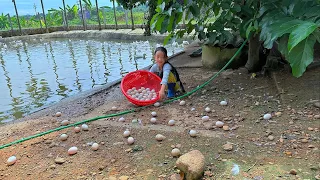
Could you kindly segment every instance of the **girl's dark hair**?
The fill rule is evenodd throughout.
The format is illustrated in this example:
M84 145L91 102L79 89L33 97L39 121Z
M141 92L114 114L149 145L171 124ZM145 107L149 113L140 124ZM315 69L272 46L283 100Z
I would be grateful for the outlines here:
M154 54L156 54L157 51L160 51L164 53L165 57L167 57L167 52L166 48L162 47L157 47L155 50Z

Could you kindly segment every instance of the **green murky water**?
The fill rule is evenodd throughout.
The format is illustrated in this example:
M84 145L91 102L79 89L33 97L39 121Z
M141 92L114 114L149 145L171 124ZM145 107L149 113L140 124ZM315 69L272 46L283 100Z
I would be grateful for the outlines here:
M143 68L153 63L152 54L154 50L160 44L146 41L127 42L103 41L96 39L35 39L28 41L13 41L6 43L0 43L0 121L5 122L20 118L29 113L46 105L57 102L62 99L93 88L109 83L122 77L128 72ZM169 55L179 52L184 48L180 45L167 45Z

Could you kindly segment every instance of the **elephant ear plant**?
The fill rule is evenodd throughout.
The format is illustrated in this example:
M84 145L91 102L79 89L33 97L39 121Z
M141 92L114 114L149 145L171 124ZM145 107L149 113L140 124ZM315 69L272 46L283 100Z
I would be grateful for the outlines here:
M296 77L300 77L305 71L308 65L313 62L314 56L314 46L317 40L320 44L320 5L319 1L312 0L294 1L285 0L281 1L274 1L267 1L263 3L260 9L260 14L263 15L259 25L261 28L260 40L264 41L264 47L271 48L274 42L278 41L280 51L286 58L290 64L292 69L292 74Z
M278 43L280 51L291 65L293 75L298 78L305 72L306 68L313 60L313 55L314 45L316 41L320 42L320 4L319 0L270 0L266 1L254 0L200 0L196 1L192 0L158 0L157 4L156 13L151 20L151 28L161 33L170 32L164 43L180 38L187 34L191 34L208 44L220 46L229 42L234 38L233 32L239 33L244 38L250 38L249 45L248 62L253 61L259 61L259 40L263 42L263 46L268 49L272 48L274 43ZM187 22L182 29L181 24L184 12Z

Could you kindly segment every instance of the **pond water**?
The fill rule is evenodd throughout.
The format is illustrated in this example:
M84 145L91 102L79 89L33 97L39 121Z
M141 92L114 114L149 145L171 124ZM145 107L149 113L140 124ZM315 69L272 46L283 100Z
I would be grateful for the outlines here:
M153 51L159 44L155 42L143 41L137 41L133 42L92 39L58 39L34 39L27 41L13 41L6 43L0 43L0 122L5 122L20 118L29 113L44 106L58 101L62 99L90 89L104 85L123 77L126 73L143 68L153 63ZM167 47L169 56L183 50L183 45L173 44L165 47Z

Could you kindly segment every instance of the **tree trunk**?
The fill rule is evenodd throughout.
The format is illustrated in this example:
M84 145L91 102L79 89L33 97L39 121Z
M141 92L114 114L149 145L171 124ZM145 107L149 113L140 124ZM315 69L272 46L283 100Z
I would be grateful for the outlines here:
M134 21L133 16L132 7L130 10L131 16L132 28L130 29L134 30L135 29L134 26Z
M251 37L249 41L248 60L245 66L248 71L250 72L254 72L259 71L259 70L262 66L259 57L260 42L259 41L259 34L251 36Z
M157 5L157 1L149 1L148 8L149 6L148 11L148 13L147 22L145 26L145 30L144 35L149 36L151 35L151 20L155 13L156 13L155 10Z

